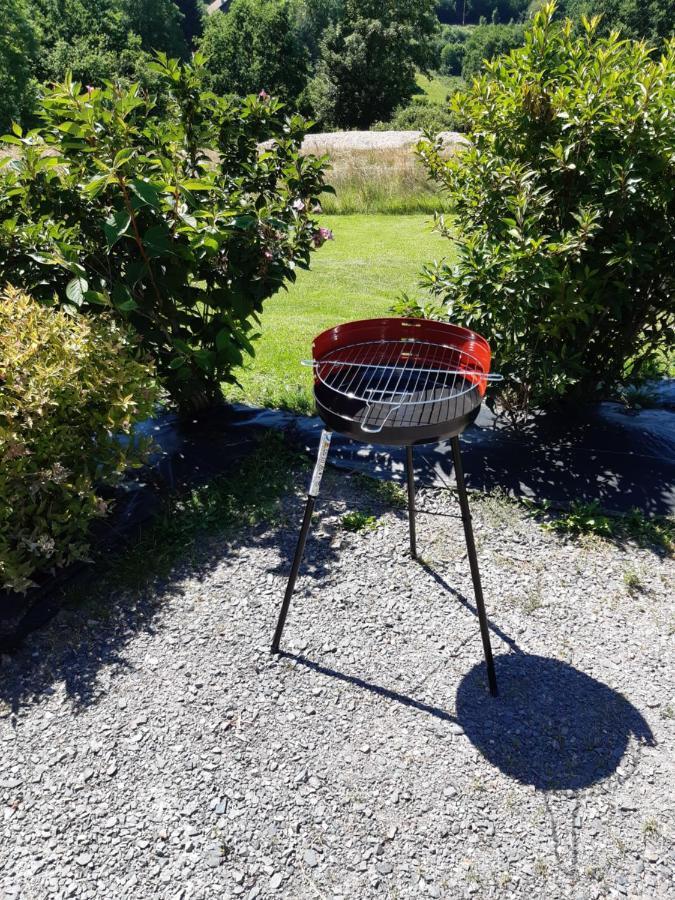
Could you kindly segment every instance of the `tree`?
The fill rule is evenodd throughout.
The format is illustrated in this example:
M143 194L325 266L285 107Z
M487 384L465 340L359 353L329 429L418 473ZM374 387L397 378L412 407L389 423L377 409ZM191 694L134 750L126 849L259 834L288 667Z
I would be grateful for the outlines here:
M181 14L175 3L170 0L119 0L126 29L140 36L142 48L147 51L162 51L172 56L185 57L187 49L181 28Z
M438 16L441 22L448 24L477 24L481 18L494 21L495 16L499 22L520 21L524 19L532 0L439 0Z
M468 120L470 145L448 160L430 143L421 144L421 155L454 203L457 227L440 227L458 249L457 264L428 268L427 283L452 319L482 332L492 343L514 403L541 405L560 397L588 401L625 378L638 375L675 342L675 198L672 153L675 136L675 38L666 43L663 55L657 55L643 43L596 35L596 23L585 23L583 34L577 35L571 22L555 22L553 3L538 12L521 48L492 61L454 105Z
M295 0L295 27L300 43L306 47L312 60L316 61L320 54L321 40L328 27L337 24L340 20L344 12L344 0Z
M35 19L40 22L41 40L40 51L36 59L35 75L39 81L60 81L68 70L85 83L98 84L105 79L114 79L120 76L151 82L147 68L150 52L156 50L184 55L187 51L180 27L180 13L172 0L31 0L36 10Z
M37 48L37 34L31 20L26 0L5 0L3 15L3 23L0 29L0 84L2 88L0 95L0 131L6 131L13 120L20 121L23 116L31 111L34 99L34 91L32 71Z
M559 7L559 15L570 17L579 23L583 14L589 17L597 15L603 16L598 27L598 34L607 34L613 29L619 29L623 36L635 39L646 38L656 44L675 32L675 7L672 0L564 0Z
M200 47L206 58L212 89L218 93L244 95L265 90L285 99L296 99L306 85L309 68L309 53L300 41L295 26L296 21L294 5L290 0L234 0L227 14L216 14L208 17Z
M496 56L509 52L514 48L522 45L524 38L524 30L522 25L509 25L491 24L476 27L472 31L463 47L461 75L467 80L479 72L483 66L484 61L489 60Z
M396 107L409 101L416 89L415 78L416 67L426 68L431 61L433 53L432 38L438 27L436 15L436 0L345 0L344 15L338 24L329 28L324 36L317 73L309 89L310 98L318 117L331 125L344 128L369 128L375 121L388 119Z
M175 0L182 16L181 27L185 42L188 48L194 48L203 31L204 25L204 20L206 13L204 0Z

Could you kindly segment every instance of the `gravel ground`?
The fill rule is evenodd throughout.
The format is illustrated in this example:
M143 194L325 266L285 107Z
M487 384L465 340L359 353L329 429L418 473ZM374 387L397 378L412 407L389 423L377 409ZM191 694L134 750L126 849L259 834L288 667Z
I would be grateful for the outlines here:
M301 497L287 497L283 526L251 528L234 543L210 540L199 565L138 596L113 590L107 604L64 612L0 668L0 889L6 898L217 898L526 897L530 898L673 897L673 756L673 562L644 549L560 540L514 507L489 497L473 505L501 693L497 700L487 695L466 557L452 494L428 490L421 497L417 539L425 564L409 559L405 512L385 512L374 529L351 535L339 527L344 509L381 509L347 478L332 471L326 475L321 513L287 624L284 658L270 658L268 648L302 511Z

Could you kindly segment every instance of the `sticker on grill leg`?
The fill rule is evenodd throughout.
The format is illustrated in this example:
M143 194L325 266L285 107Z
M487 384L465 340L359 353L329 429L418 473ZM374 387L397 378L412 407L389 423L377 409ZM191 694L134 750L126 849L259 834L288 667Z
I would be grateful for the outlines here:
M324 430L321 436L316 464L313 473L309 489L309 495L316 498L318 495L330 445L331 439L331 432Z

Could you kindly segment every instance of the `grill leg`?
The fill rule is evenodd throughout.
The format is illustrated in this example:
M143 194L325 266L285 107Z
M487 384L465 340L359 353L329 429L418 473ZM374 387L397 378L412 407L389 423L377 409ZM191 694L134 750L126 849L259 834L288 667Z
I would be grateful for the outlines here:
M490 692L493 696L497 695L497 684L490 640L488 622L484 602L471 520L471 516L463 471L458 436L451 439L458 493L465 534L466 543L474 590L487 671Z
M413 463L413 450L412 446L406 446L406 453L407 488L408 492L408 507L411 555L413 559L417 559L416 542L415 502L414 466Z
M303 520L287 586L273 638L271 652L278 653L291 599L302 560L316 500L317 498L331 440L331 432L324 430L321 436L317 458L310 485Z

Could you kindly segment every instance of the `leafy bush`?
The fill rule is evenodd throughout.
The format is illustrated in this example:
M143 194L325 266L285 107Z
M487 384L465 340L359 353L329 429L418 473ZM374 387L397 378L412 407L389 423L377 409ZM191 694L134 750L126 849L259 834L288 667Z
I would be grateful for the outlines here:
M105 514L107 506L100 493L100 485L113 482L128 467L143 461L146 444L130 437L132 423L151 415L157 395L151 364L139 358L128 333L105 318L93 321L83 316L50 309L7 287L0 294L0 587L24 592L35 574L84 557L87 551L86 533L93 518ZM120 434L129 436L123 443Z
M389 122L375 124L372 129L378 131L390 130L417 131L434 134L445 131L464 131L464 122L461 116L447 105L432 102L423 97L414 99L407 106L399 107L394 113Z
M457 41L443 45L440 55L440 71L447 75L461 76L466 50L466 43Z
M485 61L509 52L513 49L522 45L524 38L524 28L519 25L485 24L472 29L471 33L463 47L461 69L462 76L468 80L482 69Z
M467 116L472 146L447 160L429 143L420 144L421 155L456 205L457 229L439 228L458 244L458 265L427 268L425 282L453 319L476 329L493 342L498 364L519 405L547 403L558 397L589 398L623 379L639 373L661 349L673 344L673 293L675 274L673 147L675 138L675 40L658 60L645 44L595 36L595 23L587 23L584 36L574 36L571 23L555 23L552 3L537 14L524 47L490 63L468 92L455 100L454 108Z
M202 59L184 66L161 55L153 68L167 86L168 99L162 111L135 85L125 89L111 84L84 89L71 79L47 91L40 103L44 126L23 136L21 129L3 139L16 146L19 156L0 169L0 282L10 279L45 303L56 301L94 310L109 310L132 325L154 357L170 393L185 411L218 402L221 381L235 381L232 369L253 351L254 325L266 299L309 264L310 252L326 239L310 212L323 188L323 161L298 154L307 124L298 116L287 119L280 103L264 94L236 102L202 91ZM258 146L265 140L271 141L263 153Z

